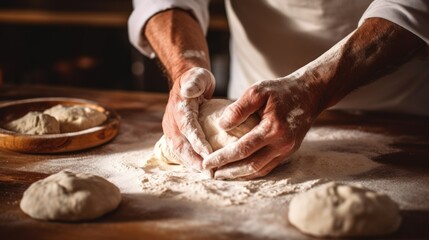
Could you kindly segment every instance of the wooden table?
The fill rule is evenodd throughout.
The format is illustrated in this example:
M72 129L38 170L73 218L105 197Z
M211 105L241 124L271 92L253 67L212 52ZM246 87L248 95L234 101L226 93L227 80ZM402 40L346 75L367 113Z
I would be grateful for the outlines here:
M154 239L250 239L255 238L238 231L230 231L226 233L216 233L216 226L206 230L189 228L185 229L175 228L168 229L159 227L162 222L177 219L178 215L170 216L168 209L149 212L140 212L135 209L136 199L126 196L118 210L95 221L80 223L60 223L37 221L26 216L19 208L19 202L23 192L32 182L47 176L47 174L34 171L21 171L22 167L38 161L44 161L43 155L18 155L18 160L7 158L5 152L0 151L0 239ZM401 211L403 222L399 231L387 238L392 239L420 239L429 238L429 200L429 118L405 115L385 114L353 114L330 111L322 114L315 125L320 126L335 126L345 128L358 128L373 132L381 132L396 136L413 136L406 141L395 144L402 151L383 156L376 160L388 164L391 170L388 174L398 174L398 177L405 176L410 176L426 184L426 188L413 191L413 184L410 185L410 207L406 210ZM141 121L159 122L152 130L161 132L161 121L163 109L167 100L167 95L139 92L101 91L78 89L28 86L24 87L12 86L3 86L0 90L0 101L6 101L37 97L74 97L97 101L104 106L114 109L124 118L140 113ZM413 209L413 202L417 204Z

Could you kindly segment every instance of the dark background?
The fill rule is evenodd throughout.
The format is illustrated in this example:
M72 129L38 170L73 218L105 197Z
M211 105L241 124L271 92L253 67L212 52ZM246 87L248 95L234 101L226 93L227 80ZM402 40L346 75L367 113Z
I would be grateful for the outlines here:
M142 56L128 41L127 20L132 11L132 2L121 0L92 0L88 1L76 0L1 0L0 5L0 84L67 86L102 89L139 90L155 92L168 92L168 84L156 61ZM229 70L229 55L228 46L229 36L223 0L212 0L210 4L211 19L207 39L209 43L213 72L218 81L216 95L225 96Z

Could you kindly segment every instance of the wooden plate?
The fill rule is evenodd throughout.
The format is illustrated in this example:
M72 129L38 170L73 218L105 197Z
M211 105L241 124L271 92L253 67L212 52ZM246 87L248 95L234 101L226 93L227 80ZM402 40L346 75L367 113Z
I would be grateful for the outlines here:
M55 153L68 152L86 149L103 144L113 139L118 133L120 125L120 118L118 114L101 106L94 102L82 99L70 98L36 98L7 102L0 105L0 148L19 152L32 153ZM1 128L6 123L21 117L30 111L42 111L58 104L69 105L78 105L90 107L106 114L107 120L101 125L77 132L55 134L39 135L32 135L17 133Z

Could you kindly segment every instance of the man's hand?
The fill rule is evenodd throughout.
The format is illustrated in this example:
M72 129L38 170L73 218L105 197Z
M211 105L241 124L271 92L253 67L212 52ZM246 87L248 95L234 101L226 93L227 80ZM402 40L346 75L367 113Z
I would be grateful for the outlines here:
M198 121L199 106L204 98L210 98L213 94L215 83L214 77L207 69L195 67L183 73L178 80L174 82L166 109L162 124L167 143L176 155L176 159L180 160L182 164L193 169L200 171L202 170L202 157L206 156L212 152L212 148L207 141Z
M372 18L365 21L357 30L346 37L318 58L285 78L260 82L254 85L239 99L224 112L220 125L226 129L233 128L245 120L250 114L258 112L262 120L254 129L237 141L205 157L203 161L203 167L209 169L218 168L215 174L215 178L230 179L249 179L264 176L281 163L287 157L298 149L307 131L320 112L335 104L354 89L374 81L388 73L408 60L412 52L425 45L421 39L399 26L386 20L377 18Z
M205 139L205 137L198 122L198 117L199 105L204 98L210 98L214 90L214 76L206 69L210 69L210 59L207 45L203 30L198 22L191 12L177 8L173 8L168 10L160 12L151 17L143 30L144 35L150 44L164 68L169 78L171 87L169 98L162 124L167 145L171 153L176 155L175 160L180 159L181 163L186 166L198 170L202 170L201 162L203 157L210 153L212 149Z
M287 78L282 79L262 81L257 83L251 87L234 103L225 110L220 121L219 125L226 130L232 129L242 123L253 113L258 113L261 117L261 122L252 130L237 141L215 152L204 158L203 167L207 169L218 168L213 177L223 179L251 179L264 176L284 161L299 147L305 135L318 113L314 103L316 95L310 93L310 88L305 85L304 80L285 77Z

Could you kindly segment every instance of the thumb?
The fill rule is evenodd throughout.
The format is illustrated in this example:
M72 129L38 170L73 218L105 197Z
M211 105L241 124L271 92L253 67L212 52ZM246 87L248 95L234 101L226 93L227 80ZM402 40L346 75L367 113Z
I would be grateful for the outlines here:
M181 85L181 96L188 98L195 98L200 96L204 94L206 97L210 97L214 90L215 80L213 75L208 69L198 67L194 67L185 72L181 77L180 81Z
M219 121L219 126L227 131L233 129L241 124L252 114L256 112L264 105L264 101L261 99L255 99L255 96L251 96L251 94L246 94L246 93L236 101L227 107L222 114Z

